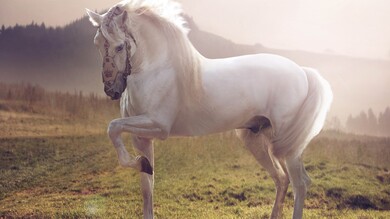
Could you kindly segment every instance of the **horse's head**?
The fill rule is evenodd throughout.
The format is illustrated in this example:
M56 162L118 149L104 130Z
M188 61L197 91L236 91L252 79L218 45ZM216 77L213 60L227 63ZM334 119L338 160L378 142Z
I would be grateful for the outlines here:
M127 78L131 73L131 67L130 58L135 52L136 42L133 36L129 31L127 25L128 14L126 10L119 6L115 6L106 13L101 15L87 9L90 20L93 25L98 28L94 41L94 43L98 49L103 59L102 75L105 93L114 100L119 99L126 88L127 84Z

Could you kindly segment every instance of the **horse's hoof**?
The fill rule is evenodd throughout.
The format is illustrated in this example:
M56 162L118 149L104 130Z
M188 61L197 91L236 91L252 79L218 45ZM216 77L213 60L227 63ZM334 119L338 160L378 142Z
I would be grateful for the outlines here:
M146 173L150 175L153 175L153 168L150 163L148 159L146 157L142 156L139 157L139 163L140 161L141 168L140 172L142 172Z

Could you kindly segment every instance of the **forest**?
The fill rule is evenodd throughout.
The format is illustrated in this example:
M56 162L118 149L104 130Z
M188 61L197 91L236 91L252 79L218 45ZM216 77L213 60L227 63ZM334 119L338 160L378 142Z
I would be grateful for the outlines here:
M377 135L382 136L390 136L390 108L388 107L382 112L380 112L378 116L374 114L373 110L370 108L367 112L363 111L358 115L354 116L350 115L349 116L346 122L346 130L354 133L361 134L367 134L377 136Z

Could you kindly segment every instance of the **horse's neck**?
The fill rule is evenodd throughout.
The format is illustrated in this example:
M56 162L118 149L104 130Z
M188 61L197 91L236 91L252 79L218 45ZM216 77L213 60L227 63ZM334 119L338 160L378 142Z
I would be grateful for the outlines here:
M166 41L160 32L155 28L154 28L150 21L146 20L139 20L140 24L138 29L137 38L137 50L134 56L133 60L135 64L135 68L140 71L152 71L159 68L161 66L167 65L167 62L169 62L168 55L168 46Z
M146 80L151 78L159 78L164 71L165 76L159 79L171 82L169 89L180 91L180 94L177 98L182 108L191 109L198 104L198 100L202 93L202 85L201 78L198 72L200 55L184 35L184 33L170 25L158 23L158 21L144 17L139 17L139 28L137 32L139 40L138 54L138 60L142 60L141 67L141 77ZM167 84L155 85L167 87Z

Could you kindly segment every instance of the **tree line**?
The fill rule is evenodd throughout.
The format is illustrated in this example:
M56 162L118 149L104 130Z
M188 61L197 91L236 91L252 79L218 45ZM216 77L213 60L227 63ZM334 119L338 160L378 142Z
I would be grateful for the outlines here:
M355 116L349 115L346 122L346 130L358 134L380 135L383 136L390 136L390 107L388 107L382 112L381 112L376 116L371 108L366 111L363 111L359 114Z
M101 97L93 93L86 95L81 91L76 91L72 93L55 91L48 91L38 85L33 85L29 83L10 84L2 83L0 81L0 110L32 113L36 113L54 116L59 116L63 118L74 119L93 119L100 118L103 116L118 116L119 110L119 104L117 101L113 101L105 97Z
M23 81L41 85L52 90L68 90L72 91L73 89L97 92L102 88L95 85L101 82L101 77L99 74L101 65L99 62L101 59L93 43L93 38L97 28L92 27L87 19L83 18L78 20L67 26L54 28L48 27L43 23L42 24L32 23L24 26L18 25L11 27L2 26L0 32L0 80L7 82L14 82Z
M32 23L24 26L18 25L6 28L3 24L0 31L0 54L2 57L2 64L17 62L24 65L29 64L34 64L41 65L42 62L49 63L56 60L56 64L61 64L61 66L65 66L70 63L78 62L80 58L86 59L97 52L94 49L92 41L95 30L88 22L86 19L78 19L71 25L56 28L48 27L43 23L42 24Z

